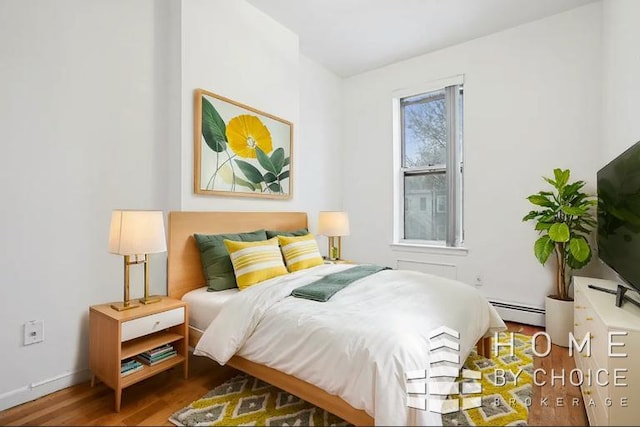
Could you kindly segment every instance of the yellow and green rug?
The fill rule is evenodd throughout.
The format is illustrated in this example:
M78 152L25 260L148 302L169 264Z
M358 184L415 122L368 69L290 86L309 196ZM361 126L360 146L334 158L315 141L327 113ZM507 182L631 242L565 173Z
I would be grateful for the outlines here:
M241 374L234 377L212 390L199 400L193 402L187 407L175 413L170 417L169 421L178 426L331 426L347 426L346 422L335 416L299 398L277 388L245 374Z
M514 355L511 357L511 349L507 347L501 347L498 355L494 355L492 350L492 358L488 359L473 352L466 360L464 368L482 372L482 407L465 410L443 416L443 425L448 426L464 425L479 426L527 426L529 408L533 394L533 357L531 347L531 337L520 333L513 333ZM509 343L511 339L510 332L500 333L499 342L504 344ZM496 370L501 370L496 379ZM518 375L514 382L514 374ZM450 396L456 398L459 396Z
M212 390L200 399L173 414L168 421L178 426L332 426L344 426L348 425L345 421L288 393L245 374L239 374ZM482 407L445 415L443 419L444 425L514 426L527 424L528 412L528 403L532 395L532 381L533 365L530 344L530 337L516 332L514 339L515 355L511 356L508 348L502 348L500 354L489 359L472 353L464 364L466 368L482 372ZM506 384L500 386L495 375L495 369L504 369ZM507 372L518 372L521 368L521 372L514 385L513 376ZM511 338L503 332L500 336L500 342L506 342Z

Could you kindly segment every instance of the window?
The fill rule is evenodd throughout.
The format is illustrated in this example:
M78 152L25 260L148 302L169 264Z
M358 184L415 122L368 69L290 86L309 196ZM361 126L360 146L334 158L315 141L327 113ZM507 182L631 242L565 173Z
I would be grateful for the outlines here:
M437 90L399 98L399 129L400 149L399 170L400 174L398 187L400 191L398 198L403 204L400 214L398 235L401 241L408 243L412 242L444 244L454 247L462 243L462 134L463 88L462 84L452 84Z

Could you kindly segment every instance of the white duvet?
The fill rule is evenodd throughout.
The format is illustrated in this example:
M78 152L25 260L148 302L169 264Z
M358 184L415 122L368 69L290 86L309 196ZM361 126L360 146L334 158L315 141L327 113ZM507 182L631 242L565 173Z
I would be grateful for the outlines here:
M376 425L441 425L441 417L435 413L406 407L405 372L424 369L429 366L429 333L443 325L460 332L460 360L464 361L475 344L482 336L504 329L505 325L491 305L473 288L460 282L418 272L399 270L386 270L356 281L337 293L328 302L317 302L289 296L292 290L333 272L353 267L349 265L324 265L269 280L240 292L229 300L205 332L194 351L195 355L204 355L224 364L235 354L257 363L263 364L294 376L342 398L352 406L364 410L374 418Z

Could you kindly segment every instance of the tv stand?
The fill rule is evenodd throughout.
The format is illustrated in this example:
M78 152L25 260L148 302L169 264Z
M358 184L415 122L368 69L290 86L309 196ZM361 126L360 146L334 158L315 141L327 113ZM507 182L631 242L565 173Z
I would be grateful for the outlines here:
M585 409L591 426L605 426L640 425L640 410L630 402L640 402L640 371L637 360L640 356L640 307L633 304L624 304L619 308L614 305L618 282L607 280L573 276L574 292L574 329L573 334L578 343L586 339L590 341L590 346L578 348L574 345L574 360L577 368L586 379L580 383L582 399L579 403ZM625 375L625 379L616 383L614 377L616 371ZM630 296L624 290L623 301ZM627 406L621 405L622 399L626 399ZM610 399L611 406L607 404L605 399ZM587 380L587 375L594 379Z
M617 293L616 290L611 289L598 286L589 284L588 286L590 289L594 289L599 291L608 293L612 294L616 294ZM620 286L619 284L618 286Z
M637 290L618 284L616 290L611 289L589 284L588 288L616 295L615 303L616 307L621 307L625 301L633 304L640 307L640 302L630 297L625 292L630 291L638 292Z

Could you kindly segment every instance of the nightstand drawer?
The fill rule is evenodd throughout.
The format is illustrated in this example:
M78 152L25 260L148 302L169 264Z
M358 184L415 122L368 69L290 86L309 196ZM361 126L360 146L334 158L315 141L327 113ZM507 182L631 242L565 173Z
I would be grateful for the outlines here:
M180 307L174 309L128 321L122 323L121 328L121 340L122 342L163 330L167 328L181 324L185 322L184 307Z

